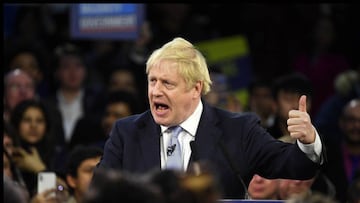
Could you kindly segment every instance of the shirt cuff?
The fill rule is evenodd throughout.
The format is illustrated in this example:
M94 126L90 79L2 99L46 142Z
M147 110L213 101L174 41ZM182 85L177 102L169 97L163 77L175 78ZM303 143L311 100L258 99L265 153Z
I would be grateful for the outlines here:
M300 149L306 154L309 159L316 163L322 163L321 156L322 149L322 145L320 137L316 129L314 128L316 136L315 139L314 143L308 144L304 144L297 140L297 143Z

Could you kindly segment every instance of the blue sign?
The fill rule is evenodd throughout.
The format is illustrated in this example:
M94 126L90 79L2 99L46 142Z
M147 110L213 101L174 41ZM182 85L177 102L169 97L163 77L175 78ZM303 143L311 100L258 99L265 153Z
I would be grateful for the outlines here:
M126 3L82 3L72 5L71 10L71 37L76 38L108 39L134 39L138 38L144 19L144 4Z

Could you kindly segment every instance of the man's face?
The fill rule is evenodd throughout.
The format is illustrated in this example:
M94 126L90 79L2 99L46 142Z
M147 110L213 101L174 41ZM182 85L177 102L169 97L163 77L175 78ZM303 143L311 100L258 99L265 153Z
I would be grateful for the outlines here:
M277 179L266 179L258 175L254 175L252 179L249 184L248 191L252 199L276 199L279 185L279 180Z
M150 109L156 123L165 126L171 126L179 124L188 118L194 111L200 101L202 84L203 83L197 82L194 87L188 88L186 82L176 70L178 69L171 67L177 65L170 61L162 61L159 65L151 68L148 74L148 94Z
M35 97L35 89L34 84L32 78L25 73L21 71L15 71L12 75L7 78L7 82L5 85L5 102L8 108L12 110L14 107L22 101L29 99L31 99Z
M106 107L105 114L102 120L102 126L107 136L110 132L113 125L117 119L129 116L132 114L131 110L128 103L123 102L115 102L110 104Z
M348 143L355 144L359 145L360 143L360 100L357 101L359 102L352 102L349 107L345 110L345 114L344 115L340 120L340 127L343 132L344 132L345 138L345 139Z
M124 70L119 70L113 73L112 74L109 83L109 89L110 91L123 90L129 91L135 93L137 92L136 84L135 79L131 72Z
M284 179L280 179L279 192L280 199L287 199L294 195L298 195L305 194L309 192L312 184L314 181L314 179L304 180L300 180Z
M94 158L90 158L83 161L80 165L77 170L77 177L76 177L74 189L77 194L81 196L85 195L84 194L87 190L90 184L91 180L93 176L93 172L95 168L97 163L100 161L100 157L96 157Z
M273 114L275 110L275 102L272 96L271 90L270 87L255 87L252 94L250 97L249 105L251 110L262 116L267 116Z
M67 89L76 90L82 87L84 81L86 76L86 69L84 65L81 60L78 57L70 55L68 56L63 56L60 61L59 68L57 73L58 75L57 76L58 78L61 82L62 87Z

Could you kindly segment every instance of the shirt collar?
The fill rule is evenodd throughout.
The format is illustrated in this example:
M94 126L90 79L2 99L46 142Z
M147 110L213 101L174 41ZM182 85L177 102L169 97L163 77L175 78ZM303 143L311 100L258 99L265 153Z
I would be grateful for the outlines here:
M57 98L60 104L61 103L67 103L65 99L65 98L60 90L58 90L56 94L57 94ZM82 97L83 99L84 94L84 90L83 87L80 91L80 92L75 98L73 101L81 101Z
M195 137L195 136L198 126L202 112L203 108L203 106L201 99L200 101L194 112L183 122L179 125L192 136ZM164 133L170 127L168 127L161 125L161 132Z

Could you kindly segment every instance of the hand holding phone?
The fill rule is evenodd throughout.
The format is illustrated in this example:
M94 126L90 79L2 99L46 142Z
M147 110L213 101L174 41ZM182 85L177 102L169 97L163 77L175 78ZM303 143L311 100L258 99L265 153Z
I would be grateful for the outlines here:
M40 172L38 173L37 188L37 192L40 193L46 190L52 189L56 189L56 174L53 172ZM55 197L55 192L53 192L48 196L51 197Z

